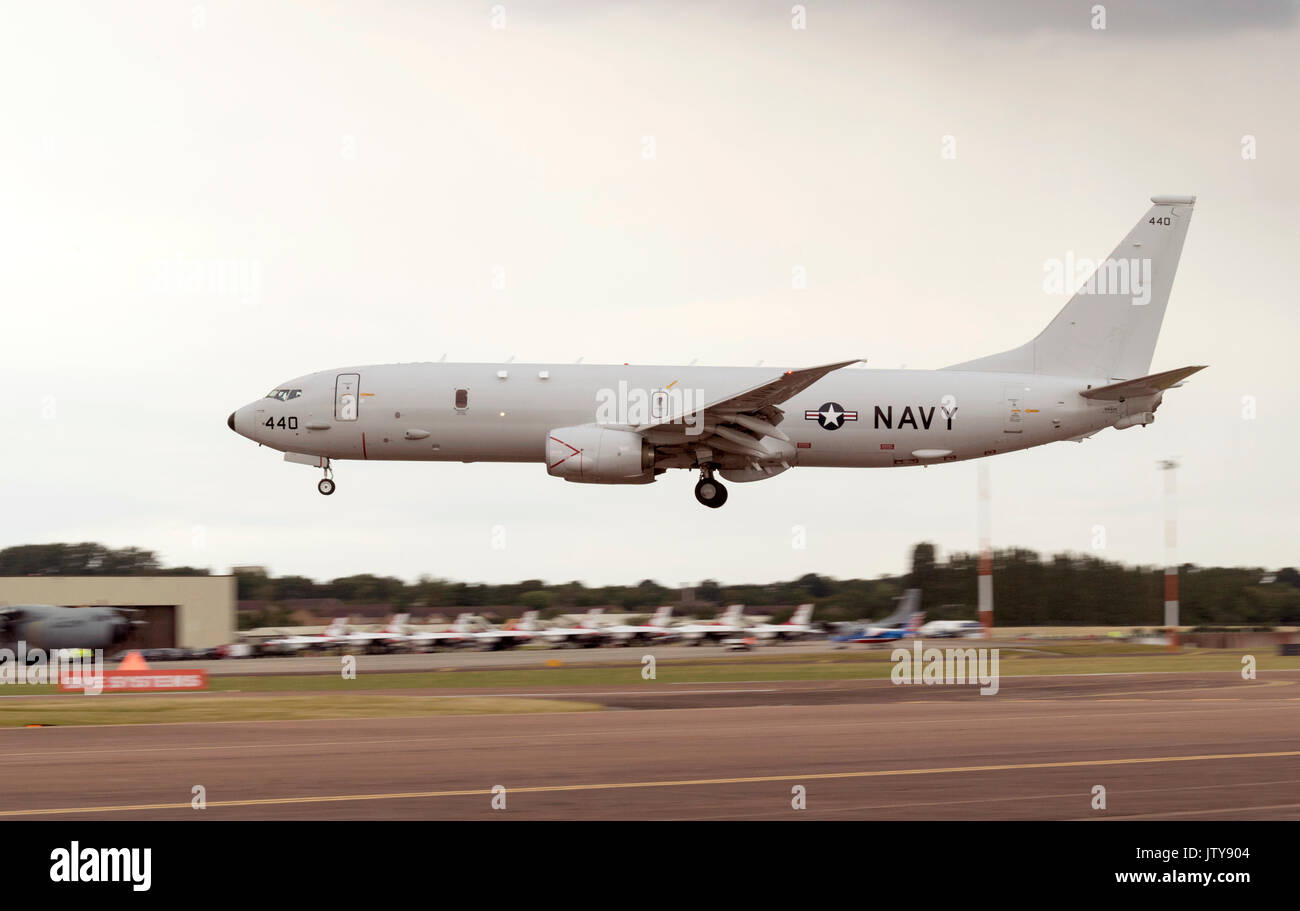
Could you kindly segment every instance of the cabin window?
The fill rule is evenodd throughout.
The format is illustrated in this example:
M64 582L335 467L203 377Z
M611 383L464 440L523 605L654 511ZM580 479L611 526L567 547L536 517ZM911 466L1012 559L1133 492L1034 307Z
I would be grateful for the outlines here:
M468 389L455 389L454 407L459 410L465 410L468 406Z

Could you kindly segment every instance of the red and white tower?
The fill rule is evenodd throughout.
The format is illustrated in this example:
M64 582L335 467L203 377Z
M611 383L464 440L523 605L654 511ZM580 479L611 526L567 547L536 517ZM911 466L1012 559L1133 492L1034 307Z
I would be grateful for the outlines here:
M978 474L978 520L979 542L978 575L978 617L983 629L984 638L992 637L993 617L993 591L989 477L987 462L982 461L977 464Z
M1164 622L1167 632L1169 650L1176 651L1179 647L1179 614L1178 569L1176 557L1177 535L1176 506L1176 470L1179 463L1174 459L1165 459L1158 463L1165 476L1165 560L1164 583Z

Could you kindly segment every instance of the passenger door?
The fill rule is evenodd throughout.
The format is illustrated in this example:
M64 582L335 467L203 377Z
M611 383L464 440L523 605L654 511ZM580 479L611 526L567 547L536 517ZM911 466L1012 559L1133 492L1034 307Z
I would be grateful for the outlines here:
M339 374L336 380L335 413L335 419L339 421L354 421L358 419L359 403L359 374Z

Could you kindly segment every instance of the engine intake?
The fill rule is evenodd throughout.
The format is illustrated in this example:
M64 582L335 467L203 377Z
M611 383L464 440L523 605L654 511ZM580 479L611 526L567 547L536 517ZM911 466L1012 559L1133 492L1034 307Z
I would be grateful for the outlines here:
M640 484L654 482L654 449L640 434L630 431L609 429L590 424L554 429L548 433L546 444L547 470L550 475L579 483L616 484Z

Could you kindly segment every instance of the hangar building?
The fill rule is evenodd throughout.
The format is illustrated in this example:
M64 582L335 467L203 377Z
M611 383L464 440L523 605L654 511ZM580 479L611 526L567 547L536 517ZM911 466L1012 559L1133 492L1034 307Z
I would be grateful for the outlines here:
M236 633L236 578L232 576L49 576L0 576L0 607L25 605L106 606L139 609L138 617L145 621L124 644L124 648L208 648L234 642Z

